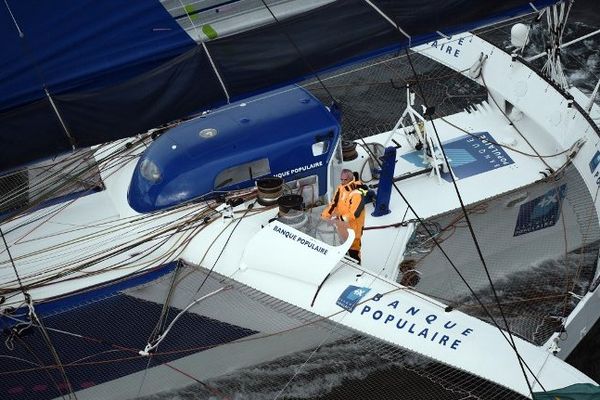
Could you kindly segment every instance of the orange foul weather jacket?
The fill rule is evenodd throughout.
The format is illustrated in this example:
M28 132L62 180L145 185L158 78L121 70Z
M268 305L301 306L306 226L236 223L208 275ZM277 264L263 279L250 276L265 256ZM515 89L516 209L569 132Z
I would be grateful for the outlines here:
M361 241L365 220L365 197L367 190L363 189L364 185L359 181L352 181L346 184L341 184L337 187L335 195L332 202L323 210L322 215L323 219L328 219L335 215L340 219L346 221L355 233L355 238L351 246L352 250L360 251L361 245Z

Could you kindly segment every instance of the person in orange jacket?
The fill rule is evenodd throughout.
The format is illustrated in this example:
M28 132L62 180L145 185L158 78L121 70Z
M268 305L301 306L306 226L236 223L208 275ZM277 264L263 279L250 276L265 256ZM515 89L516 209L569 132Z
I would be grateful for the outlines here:
M343 169L340 175L341 183L337 188L332 201L323 211L321 217L326 220L331 220L334 216L339 233L345 232L345 228L349 226L355 233L355 237L348 253L349 257L355 258L360 265L361 259L361 239L364 227L365 219L365 197L367 193L367 188L361 181L357 179L351 170Z

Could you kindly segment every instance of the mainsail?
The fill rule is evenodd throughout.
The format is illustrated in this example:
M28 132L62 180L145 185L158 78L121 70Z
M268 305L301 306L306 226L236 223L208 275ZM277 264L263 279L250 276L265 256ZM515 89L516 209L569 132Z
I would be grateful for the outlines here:
M123 3L116 0L76 2L63 1L43 2L5 0L0 9L0 34L3 39L3 60L0 71L0 170L7 170L31 161L71 150L138 134L156 126L235 99L300 80L315 73L382 53L426 42L438 37L500 21L556 3L556 0L482 2L477 0L356 0L334 1L284 18L273 13L271 23L223 37L205 27L211 40L199 46L178 23L183 15L171 15L158 0L139 0ZM194 23L193 13L200 9L219 13L219 3L231 8L251 1L239 0L231 2L198 1L182 7L188 22ZM279 0L255 2L268 11Z

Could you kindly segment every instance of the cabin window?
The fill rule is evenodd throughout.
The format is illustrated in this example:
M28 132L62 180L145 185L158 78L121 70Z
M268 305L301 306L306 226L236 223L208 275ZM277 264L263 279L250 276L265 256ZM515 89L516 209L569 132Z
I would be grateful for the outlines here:
M328 152L330 144L330 140L326 140L318 142L317 142L312 145L312 153L314 157L319 156L324 154Z
M320 156L327 153L330 149L331 142L334 135L334 131L329 131L328 133L315 136L315 142L312 146L312 153L314 157Z
M215 180L215 189L220 189L243 182L249 181L265 175L269 175L271 172L268 158L264 158L226 169L219 173Z

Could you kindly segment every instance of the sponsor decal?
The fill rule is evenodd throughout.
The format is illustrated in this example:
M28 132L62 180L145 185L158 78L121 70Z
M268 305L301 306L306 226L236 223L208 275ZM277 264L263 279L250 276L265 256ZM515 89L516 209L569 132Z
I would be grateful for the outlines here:
M598 166L600 163L600 151L597 151L589 163L590 170L596 180L596 185L600 187L600 171L598 170Z
M600 151L597 151L589 163L590 171L590 172L594 173L594 172L600 163Z
M450 141L442 143L453 171L456 178L460 179L484 173L495 169L514 164L514 162L502 148L492 143L496 140L487 132L479 132L472 135L466 135ZM424 155L422 151L416 151L402 155L402 158L419 167L424 168L429 166L424 160ZM450 174L442 173L441 177L450 182L452 179Z
M282 178L297 174L303 172L313 169L318 168L323 166L323 161L319 161L313 163L302 166L285 171L278 173L274 174L274 176Z
M443 42L438 42L438 40L432 42L431 45L432 48L435 48L444 53L459 59L461 52L461 48L466 42L465 38L459 38L458 40L452 41L451 36Z
M362 305L359 316L366 318L369 322L377 324L383 329L389 330L404 335L413 335L421 339L452 350L458 350L465 339L475 331L471 328L462 326L457 322L440 315L422 310L416 306L409 304L404 304L399 300L393 300L381 301L382 295L377 293L372 302Z
M301 245L305 246L310 249L324 255L327 255L328 249L318 245L310 239L297 234L290 231L277 225L273 225L273 230L286 238Z
M562 201L566 196L567 185L564 184L559 187L550 190L543 195L536 198L520 206L519 212L513 236L517 236L547 228L556 224L560 216L561 207Z
M364 287L360 287L349 285L339 297L335 303L342 308L352 312L356 306L360 301L370 290L370 288Z

